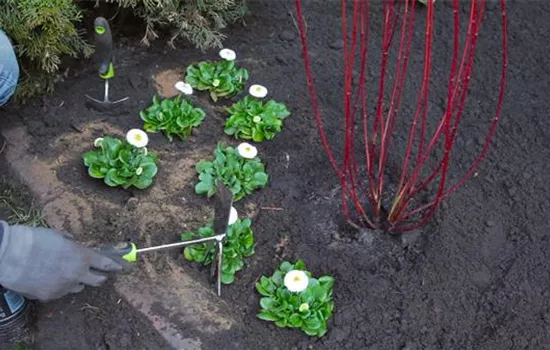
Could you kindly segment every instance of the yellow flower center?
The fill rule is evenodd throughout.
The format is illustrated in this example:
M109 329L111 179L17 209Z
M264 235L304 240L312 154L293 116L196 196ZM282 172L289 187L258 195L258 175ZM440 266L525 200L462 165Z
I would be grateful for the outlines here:
M135 141L140 141L142 140L142 136L138 134L137 133L134 137Z
M295 276L294 278L294 282L298 282L301 281L301 277L299 276Z

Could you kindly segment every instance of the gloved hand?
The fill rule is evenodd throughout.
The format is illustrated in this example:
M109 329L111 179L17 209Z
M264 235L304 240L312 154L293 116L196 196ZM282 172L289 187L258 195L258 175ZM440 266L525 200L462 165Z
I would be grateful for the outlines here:
M107 278L107 273L122 271L123 263L102 255L97 252L78 243L63 235L49 229L20 226L10 226L0 220L0 230L3 230L3 237L0 246L0 284L7 289L11 290L29 298L46 301L59 298L69 293L74 293L82 291L86 285L93 286L100 286Z

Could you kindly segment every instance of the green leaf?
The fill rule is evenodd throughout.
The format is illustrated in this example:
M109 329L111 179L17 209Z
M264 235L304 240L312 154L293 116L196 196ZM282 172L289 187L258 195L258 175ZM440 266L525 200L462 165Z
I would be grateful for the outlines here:
M288 272L293 269L294 269L294 267L290 262L284 261L285 262L281 263L280 268L281 271L286 274Z
M274 283L277 285L282 285L283 283L284 276L283 274L280 270L276 270L273 275L272 278L273 283Z
M210 94L211 99L215 102L217 102L218 98L218 96L216 92L215 91L211 91Z
M328 290L332 289L333 286L335 281L333 277L329 276L323 276L319 278L319 282L323 285L326 290Z
M327 291L321 286L316 286L311 288L312 292L313 295L316 300L324 301L327 299L328 295Z
M152 178L157 174L158 170L158 169L155 163L153 162L145 162L141 164L141 166L143 170L141 177L150 178Z
M103 149L105 153L110 159L114 159L118 158L118 152L121 147L122 143L119 139L117 139L109 137L104 137L104 139L101 144L101 148Z
M262 131L256 128L254 130L253 128L252 137L253 141L258 142L260 142L264 140L264 135Z
M322 327L322 323L314 314L314 317L311 317L304 321L305 326L310 329L313 330L317 330Z
M204 173L199 174L199 180L202 180L200 181L206 183L204 184L213 185L214 183L214 177L212 174L204 172Z
M268 176L266 173L260 172L258 172L254 174L254 180L258 185L263 186L267 184L268 180Z
M153 182L152 178L147 178L142 176L137 179L137 180L134 184L135 187L139 189L144 189L150 186Z
M232 284L234 281L235 276L234 274L226 273L222 273L222 277L221 280L223 284Z
M299 314L292 314L289 319L289 324L293 327L298 328L302 326L302 320Z
M260 306L264 309L269 310L273 308L277 303L276 303L275 299L269 297L265 297L260 299Z
M263 287L261 283L257 282L255 286L258 292L263 296L271 296L272 294Z
M212 162L204 161L200 161L196 166L196 171L199 173L201 173L212 169L214 166Z
M84 164L89 167L98 162L98 157L99 153L96 151L92 151L84 154L83 155Z
M265 311L257 314L257 317L260 319L267 321L277 321L278 319L278 317L270 312L265 312Z
M202 181L195 185L195 192L198 194L203 194L208 193L208 192L212 187L213 186Z
M298 270L302 270L305 271L307 270L305 264L302 260L298 260L295 264L294 268Z
M264 276L262 276L260 280L260 284L261 284L264 290L270 294L275 292L276 291L276 287L274 283L268 278Z
M93 178L101 179L105 177L105 174L104 174L98 169L94 166L90 166L92 167L89 167L88 172L89 176Z
M126 179L118 175L118 172L116 168L111 168L107 173L105 177L105 182L110 186L115 186L122 185L126 183Z
M308 328L304 326L303 325L301 329L309 336L317 336L318 334L318 330Z
M185 259L189 261L195 261L193 251L191 247L186 247L184 250L184 255Z

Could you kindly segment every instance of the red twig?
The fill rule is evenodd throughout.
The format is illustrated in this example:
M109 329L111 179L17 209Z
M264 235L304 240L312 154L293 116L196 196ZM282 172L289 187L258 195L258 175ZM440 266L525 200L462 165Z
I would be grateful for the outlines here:
M503 61L499 96L496 111L482 149L465 175L451 187L446 186L452 153L464 110L471 77L477 40L484 14L486 0L471 0L467 31L460 54L460 31L459 0L453 0L453 53L448 81L446 110L437 123L435 130L431 135L427 136L429 89L430 85L435 13L433 0L427 2L422 80L408 135L398 186L398 191L388 214L383 207L385 167L392 151L392 139L403 95L414 30L415 0L383 0L382 5L382 55L374 115L370 118L367 108L366 68L368 55L370 0L351 0L352 13L348 14L348 1L341 0L341 32L343 41L344 87L343 101L344 115L343 159L339 166L327 139L319 109L311 71L301 1L295 0L308 88L319 133L330 162L340 181L342 189L342 208L349 222L351 218L349 201L360 220L369 227L383 227L398 231L412 230L426 223L442 200L457 190L474 172L486 156L500 119L505 88L507 64L507 20L505 0L501 0ZM393 37L399 33L395 74L387 105L385 101ZM427 190L435 180L437 184L436 194L430 201L412 208L419 193ZM361 135L364 151L365 167L364 173L358 165L356 151L357 135ZM429 158L442 152L435 164L435 170L425 174ZM354 82L354 70L357 54L360 67L359 81ZM370 201L373 209L371 213L365 211L364 203ZM361 115L361 131L357 132L357 115Z

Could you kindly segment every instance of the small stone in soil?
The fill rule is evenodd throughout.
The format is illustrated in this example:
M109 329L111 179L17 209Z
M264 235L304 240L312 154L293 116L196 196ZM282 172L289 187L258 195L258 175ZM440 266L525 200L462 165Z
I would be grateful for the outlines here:
M415 350L417 349L416 344L410 341L407 341L407 342L403 348L401 349L406 350Z
M275 58L278 63L282 65L286 65L287 63L284 57L280 56L276 56Z
M372 243L374 239L373 231L371 230L365 229L361 229L359 233L359 242L369 245L372 244Z
M339 50L343 49L344 45L344 43L342 39L337 39L329 44L330 49Z
M127 201L126 206L127 210L132 211L134 211L137 207L139 202L138 198L132 197Z
M296 36L295 32L289 30L285 30L279 34L279 39L283 40L284 41L293 41L296 37Z
M130 75L128 79L129 83L134 89L138 89L141 87L143 80L141 76L139 75L137 75L133 74L135 75Z
M348 329L337 328L333 330L331 334L331 338L335 340L337 342L339 342L345 339L349 336L350 332L349 327L347 327Z
M495 222L491 220L487 220L485 223L487 227L493 227L495 226Z
M403 234L401 238L402 238L402 245L405 247L409 247L413 245L417 241L421 234L420 230L413 230L415 231L408 232Z

